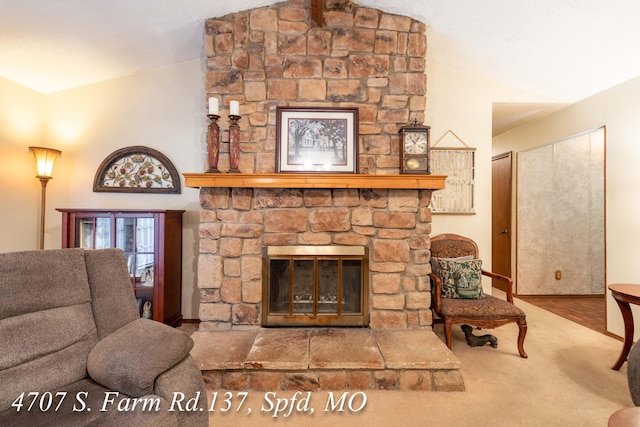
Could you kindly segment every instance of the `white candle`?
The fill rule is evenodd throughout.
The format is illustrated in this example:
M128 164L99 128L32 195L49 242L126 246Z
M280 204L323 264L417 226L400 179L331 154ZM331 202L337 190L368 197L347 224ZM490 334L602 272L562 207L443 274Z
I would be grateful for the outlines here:
M208 103L209 115L219 115L219 105L218 98L212 97L210 97Z
M230 115L240 116L239 115L239 102L237 101L232 101L234 100L230 101Z

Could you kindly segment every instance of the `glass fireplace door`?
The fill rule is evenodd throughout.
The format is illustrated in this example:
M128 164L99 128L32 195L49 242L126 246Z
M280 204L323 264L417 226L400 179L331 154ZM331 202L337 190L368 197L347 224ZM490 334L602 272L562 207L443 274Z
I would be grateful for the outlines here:
M364 326L368 324L368 284L368 261L366 247L343 247L286 246L265 248L263 295L263 325L268 326L335 326Z

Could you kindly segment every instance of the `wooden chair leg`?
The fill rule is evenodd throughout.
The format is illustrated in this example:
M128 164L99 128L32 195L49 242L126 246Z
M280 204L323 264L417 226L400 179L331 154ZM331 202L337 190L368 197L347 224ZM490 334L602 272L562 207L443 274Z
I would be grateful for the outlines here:
M518 349L521 357L524 358L528 358L528 356L525 351L524 348L524 342L527 330L527 324L526 319L522 319L517 322L519 328L518 341Z
M445 338L447 347L451 350L452 348L452 329L453 323L452 321L448 319L444 319L444 326Z

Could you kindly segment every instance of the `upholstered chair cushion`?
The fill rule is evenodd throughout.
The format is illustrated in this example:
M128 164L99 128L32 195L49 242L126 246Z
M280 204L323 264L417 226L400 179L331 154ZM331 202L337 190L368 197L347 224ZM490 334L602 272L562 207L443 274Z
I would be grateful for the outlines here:
M98 341L91 305L91 296L84 261L84 251L80 248L50 251L31 251L0 254L0 335L2 343L0 349L0 411L10 408L11 403L24 391L54 390L86 377L86 359L91 349Z
M134 397L140 397L154 392L154 382L157 377L187 357L193 345L192 339L185 333L155 321L141 318L129 323L101 340L90 352L87 363L87 369L91 378L98 383L110 389L118 390ZM157 343L162 343L161 348Z
M116 330L140 317L137 307L124 254L120 249L109 248L98 250L89 250L85 252L86 273L91 291L91 299L99 340Z
M469 304L468 300L451 298L443 298L442 301L441 311L442 315L447 316L461 318L490 320L494 319L513 318L519 318L523 319L527 317L524 312L516 306L506 301L484 293L483 299L474 300L474 304Z

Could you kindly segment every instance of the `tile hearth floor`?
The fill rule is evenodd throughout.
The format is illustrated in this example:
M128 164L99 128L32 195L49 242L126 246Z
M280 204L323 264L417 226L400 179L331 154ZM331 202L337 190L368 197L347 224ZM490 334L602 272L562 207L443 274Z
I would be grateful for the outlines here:
M460 372L460 362L456 357L432 331L402 330L373 330L366 328L262 328L251 330L209 331L196 331L191 335L195 344L191 354L203 373L209 388L266 390L273 389L290 389L308 391L333 389L463 390L464 386Z

